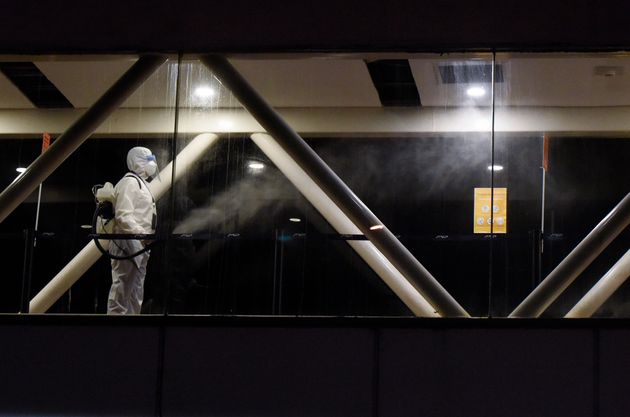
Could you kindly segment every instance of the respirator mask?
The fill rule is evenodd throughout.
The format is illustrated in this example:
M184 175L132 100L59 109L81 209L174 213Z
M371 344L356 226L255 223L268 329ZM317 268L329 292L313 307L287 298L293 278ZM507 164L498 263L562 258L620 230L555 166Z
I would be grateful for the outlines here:
M152 154L147 156L146 157L147 162L144 167L144 171L147 176L148 179L152 179L157 173L158 177L159 177L158 167L155 155Z

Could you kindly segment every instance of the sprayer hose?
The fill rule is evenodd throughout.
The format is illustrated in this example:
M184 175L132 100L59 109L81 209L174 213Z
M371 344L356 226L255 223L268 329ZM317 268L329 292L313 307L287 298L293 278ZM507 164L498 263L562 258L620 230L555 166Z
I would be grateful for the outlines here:
M96 246L103 255L111 259L120 260L129 260L151 249L151 248L155 242L153 242L147 245L142 249L133 254L129 255L121 256L114 255L104 248L101 244L98 237L94 237L93 239ZM92 223L92 233L97 236L97 224L102 205L98 205L94 213Z

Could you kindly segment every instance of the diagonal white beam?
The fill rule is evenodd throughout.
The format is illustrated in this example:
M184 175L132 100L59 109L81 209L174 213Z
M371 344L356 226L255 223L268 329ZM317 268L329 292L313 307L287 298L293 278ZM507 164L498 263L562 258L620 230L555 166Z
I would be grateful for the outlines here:
M224 57L213 55L203 55L200 59L234 95L239 101L291 157L360 230L374 245L441 315L447 316L470 317L467 312L393 234L308 145L249 84Z
M539 317L560 295L593 261L630 223L630 193L628 193L597 225L554 269L521 303L509 316L513 318Z
M278 144L270 135L261 133L251 135L252 139L256 144L289 180L330 224L338 233L356 235L362 233L359 229L304 171ZM427 300L423 297L370 241L362 241L350 240L346 241L352 248L403 302L416 316L425 317L439 317L439 315Z
M630 276L630 250L628 250L615 264L564 317L568 318L584 318L591 317Z

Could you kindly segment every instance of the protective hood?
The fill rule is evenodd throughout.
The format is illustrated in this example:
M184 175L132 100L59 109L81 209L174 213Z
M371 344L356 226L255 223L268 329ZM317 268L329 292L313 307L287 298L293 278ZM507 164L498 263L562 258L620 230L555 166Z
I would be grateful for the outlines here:
M157 167L156 158L148 148L142 147L134 147L128 152L127 159L127 165L129 170L135 173L142 178L146 180L157 172Z

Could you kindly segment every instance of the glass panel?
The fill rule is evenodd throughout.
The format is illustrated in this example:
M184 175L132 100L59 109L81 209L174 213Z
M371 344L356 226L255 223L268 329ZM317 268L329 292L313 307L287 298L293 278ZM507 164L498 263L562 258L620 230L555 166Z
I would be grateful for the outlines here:
M489 233L474 234L473 203L475 187L490 187L491 135L491 59L490 55L425 56L356 55L341 58L297 56L263 59L246 57L232 60L233 65L396 235L470 313L477 316L487 315ZM195 59L182 63L177 148L180 153L198 133L212 132L221 136L186 176L176 184L173 199L176 207L173 244L180 249L171 252L168 264L179 272L164 272L173 279L162 291L172 313L359 315L409 315L413 314L349 245L365 237L338 233L315 209L272 161L248 137L262 128L209 70Z
M628 192L630 179L627 111L630 106L627 78L630 57L622 54L499 54L493 69L491 54L400 54L385 54L238 56L229 61L472 316L508 316ZM193 157L178 164L184 175L157 202L157 235L147 267L142 313L292 315L411 315L415 314L353 248L368 243L353 225L346 233L334 228L305 196L286 175L291 160L273 159L251 139L250 134L264 130L221 82L195 58L168 61L70 157L24 202L0 226L7 282L0 300L0 312L18 313L91 239L90 225L95 206L91 186L108 181L115 185L125 173L126 152L136 145L150 148L161 170L180 152ZM44 132L50 135L52 143L134 63L137 57L121 56L27 57L0 59L0 156L3 168L0 187L5 188L42 152ZM46 311L57 313L105 313L112 278L110 261L102 257ZM625 230L541 315L563 317L630 247L630 232ZM604 317L626 317L629 291L624 284L593 315Z
M114 184L127 172L126 159L127 151L134 146L147 146L156 156L161 167L171 159L170 141L174 126L175 83L177 72L177 61L169 61L160 67L138 90L104 121L96 131L43 182L39 198L37 190L0 225L2 232L16 233L24 229L34 229L36 216L38 224L36 247L31 256L32 269L22 273L22 255L18 253L18 247L24 249L24 243L18 239L9 246L16 255L12 257L10 290L0 305L1 312L17 312L23 279L29 279L30 290L27 299L35 297L90 241L92 218L95 207L92 186L108 181ZM50 133L52 143L128 69L138 58L122 56L85 56L52 58L39 56L24 59L29 68L37 68L41 82L48 80L29 98L30 102L26 108L15 111L21 105L17 101L3 106L2 112L10 123L4 125L3 139L0 143L5 170L14 170L17 165L26 166L38 157L42 150L42 133ZM72 287L46 311L54 313L106 313L109 290L112 282L109 260L101 256ZM40 101L42 96L49 96L54 88L56 100ZM3 189L9 183L10 174L5 172ZM9 85L17 85L18 81L5 76ZM149 262L149 276L155 266ZM167 217L160 217L160 222L166 222ZM21 91L26 97L27 93L22 87Z
M497 242L494 255L494 280L492 310L494 315L507 315L550 273L629 191L630 169L627 111L630 104L630 88L627 82L627 74L630 69L630 58L617 54L500 54L496 60L505 80L497 83L495 163L503 166L504 170L495 172L494 186L508 188L509 229L505 239ZM630 245L630 236L627 229L543 312L542 316L563 317L625 252ZM603 317L628 316L625 300L630 296L627 286L623 286L594 315Z

